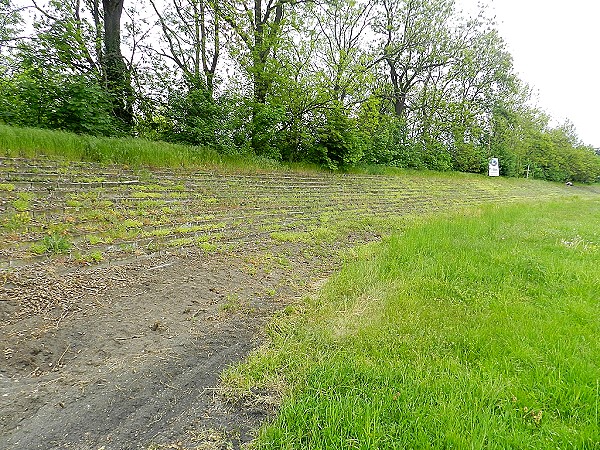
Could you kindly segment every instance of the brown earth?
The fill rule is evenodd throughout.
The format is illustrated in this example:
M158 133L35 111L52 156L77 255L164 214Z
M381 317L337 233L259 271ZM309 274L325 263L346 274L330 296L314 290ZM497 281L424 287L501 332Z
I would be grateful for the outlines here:
M229 365L239 361L262 340L262 327L274 311L308 289L327 269L299 259L285 265L255 267L239 256L188 251L148 258L122 265L71 270L54 266L22 269L7 275L0 302L2 355L0 374L0 449L39 449L62 448L85 449L137 449L156 444L156 448L194 448L210 443L213 448L237 447L252 438L252 432L273 409L268 403L238 404L226 402L218 391L219 374Z

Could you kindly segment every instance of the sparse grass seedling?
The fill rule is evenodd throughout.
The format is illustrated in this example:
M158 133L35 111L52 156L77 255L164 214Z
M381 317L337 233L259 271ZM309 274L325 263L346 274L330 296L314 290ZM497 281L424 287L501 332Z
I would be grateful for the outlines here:
M19 212L11 215L7 218L2 221L2 228L6 229L7 231L12 232L17 231L22 229L31 222L31 214L28 212Z
M31 246L31 251L39 255L47 253L56 255L65 253L69 251L72 245L69 241L66 236L58 234L52 234L47 236L46 236L40 241L36 243Z
M30 204L31 200L35 199L35 195L31 193L26 192L22 192L18 194L18 199L13 202L13 206L17 211L22 212L29 210L31 208Z
M221 309L223 311L229 313L234 313L238 311L241 307L241 301L238 295L232 294L228 294L226 297L225 303L222 304Z

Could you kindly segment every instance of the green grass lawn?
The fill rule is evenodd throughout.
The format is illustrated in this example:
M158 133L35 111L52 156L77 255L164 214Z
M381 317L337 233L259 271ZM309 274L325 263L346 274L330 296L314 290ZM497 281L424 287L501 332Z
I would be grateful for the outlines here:
M275 389L284 397L276 418L261 429L255 448L332 449L439 448L600 449L600 200L571 199L560 202L477 209L410 227L407 231L350 254L342 272L331 278L319 295L283 312L269 327L271 342L250 356L246 363L224 374L225 385L241 391Z

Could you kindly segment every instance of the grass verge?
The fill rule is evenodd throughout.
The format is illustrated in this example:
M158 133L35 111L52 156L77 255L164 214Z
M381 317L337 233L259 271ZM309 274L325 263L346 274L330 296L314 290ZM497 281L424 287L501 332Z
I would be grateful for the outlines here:
M136 138L114 138L96 137L53 130L14 127L0 124L0 154L7 157L26 157L33 158L41 156L57 157L72 161L88 161L106 164L121 164L137 167L143 166L164 167L216 167L243 170L262 169L276 169L280 165L275 161L250 155L226 155L207 148L185 145L179 145Z
M513 448L600 448L599 396L600 370L600 303L598 298L600 250L600 201L575 199L559 202L498 208L488 207L418 225L379 244L363 247L327 285L316 299L308 299L296 309L289 308L268 327L271 342L250 356L246 363L224 373L224 385L241 393L277 389L284 398L275 419L262 428L254 447L261 449Z

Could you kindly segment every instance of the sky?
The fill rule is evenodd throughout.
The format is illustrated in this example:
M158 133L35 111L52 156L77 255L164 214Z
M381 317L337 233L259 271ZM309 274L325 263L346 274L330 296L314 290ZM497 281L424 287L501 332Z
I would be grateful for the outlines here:
M482 0L491 15L495 15L498 29L513 57L514 67L520 78L532 87L537 95L536 105L551 115L556 125L568 119L574 124L578 135L584 144L600 148L600 34L597 29L600 18L600 3L595 0ZM476 11L477 0L456 0L457 7L466 11Z

